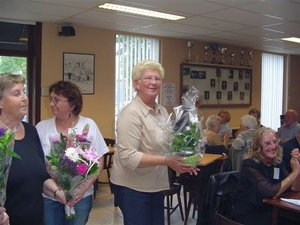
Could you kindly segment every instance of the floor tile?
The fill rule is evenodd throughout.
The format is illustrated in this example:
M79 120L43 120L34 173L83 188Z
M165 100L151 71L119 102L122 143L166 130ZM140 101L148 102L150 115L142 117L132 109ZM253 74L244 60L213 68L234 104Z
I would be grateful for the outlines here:
M114 207L114 197L112 193L111 195L110 189L108 184L100 184L97 193L96 199L93 200L93 208L90 214L89 220L87 224L88 225L122 225L123 223L123 217L121 212L119 208L118 207ZM183 225L183 221L181 219L180 212L178 208L171 216L171 225ZM188 222L188 225L196 225L196 217L195 219L190 215ZM176 198L174 198L174 204L176 204ZM167 225L167 222L165 218L165 225Z

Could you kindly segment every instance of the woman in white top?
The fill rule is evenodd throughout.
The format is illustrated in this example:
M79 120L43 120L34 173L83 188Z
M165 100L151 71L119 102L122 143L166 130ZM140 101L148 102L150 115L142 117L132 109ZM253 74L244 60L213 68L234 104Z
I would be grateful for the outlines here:
M79 115L82 109L83 104L81 91L74 83L67 81L60 81L48 87L50 96L49 100L52 113L55 117L41 121L36 125L44 152L46 156L50 154L51 147L50 138L62 134L70 134L71 130L75 130L77 134L81 134L88 123L89 126L89 130L86 138L97 151L100 157L99 161L100 165L99 173L103 170L104 161L102 156L109 151L96 123L92 119ZM91 179L78 191L76 198L71 199L67 204L69 206L75 208L75 218L69 219L65 219L64 205L52 198L44 197L44 204L45 208L44 219L44 225L66 225L64 224L73 225L84 225L88 220L89 214L92 208L93 183L99 176L95 176Z

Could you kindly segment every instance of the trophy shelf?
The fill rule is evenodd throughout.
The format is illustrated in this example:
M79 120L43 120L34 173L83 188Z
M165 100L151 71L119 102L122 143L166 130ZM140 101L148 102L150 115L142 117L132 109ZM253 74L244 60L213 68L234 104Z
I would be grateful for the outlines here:
M226 68L239 69L243 69L252 70L252 67L244 66L239 66L227 64L219 64L207 63L191 62L185 62L181 64L185 64L190 65L203 66L219 68Z
M180 96L187 91L194 87L200 91L200 101L201 107L246 107L251 105L252 77L252 67L239 66L220 64L201 63L193 62L185 62L180 65Z

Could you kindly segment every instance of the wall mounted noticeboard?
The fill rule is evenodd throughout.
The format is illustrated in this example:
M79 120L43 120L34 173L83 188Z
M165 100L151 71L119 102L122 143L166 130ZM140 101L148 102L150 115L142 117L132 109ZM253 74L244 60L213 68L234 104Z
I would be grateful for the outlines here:
M180 88L181 96L193 86L200 91L200 99L201 107L223 107L246 106L251 106L252 68L217 64L212 64L208 65L203 63L182 63L180 67Z

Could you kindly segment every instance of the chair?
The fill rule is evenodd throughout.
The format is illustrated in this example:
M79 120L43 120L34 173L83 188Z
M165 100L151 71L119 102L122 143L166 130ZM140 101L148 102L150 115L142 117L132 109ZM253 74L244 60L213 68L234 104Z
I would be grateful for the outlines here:
M216 225L215 216L216 212L228 218L231 218L233 212L235 193L238 184L239 174L241 174L237 171L227 171L229 172L224 172L212 175L211 176L207 185L205 192L204 197L201 202L198 202L198 213L197 224L201 224Z
M229 156L231 163L233 172L234 171L239 171L241 170L241 166L244 158L244 156L247 152L249 147L246 147L241 150L236 150L231 146L229 150Z
M216 213L215 215L215 219L216 225L242 225L242 224L231 220L224 216L219 213Z
M201 194L205 188L205 187L210 175L226 171L226 168L230 167L231 169L231 165L227 167L228 157L225 153L226 149L224 145L219 145L221 146L206 146L206 152L212 154L223 154L223 158L215 160L214 163L206 167L201 168L202 171L199 172L199 174L198 178L193 179L189 178L189 179L190 180L185 182L187 183L183 184L183 190L185 210L185 220L184 225L186 225L188 220L189 214L192 204L194 204L192 216L192 218L195 218L195 213L197 209L197 204L199 200L199 193ZM187 193L189 193L189 198L187 201ZM202 174L206 174L204 175L202 177ZM209 174L209 176L206 175Z
M103 170L106 170L107 174L108 182L99 181L98 178L94 183L94 200L96 197L96 192L98 189L98 184L101 183L108 183L110 186L111 193L113 193L112 184L111 186L110 177L110 170L112 166L113 162L113 158L114 152L106 152L108 153L104 154L104 163ZM115 144L115 140L113 139L104 138L104 142L105 141L107 146L114 147Z
M165 206L165 208L167 211L167 219L168 225L170 225L170 217L173 212L179 207L181 215L182 221L184 220L183 209L180 195L181 189L181 185L179 181L180 178L176 176L176 172L170 168L168 166L168 173L170 185L170 189L169 190L165 190L164 193L166 201L167 206ZM173 206L173 195L177 195L177 198L178 202L176 206Z

